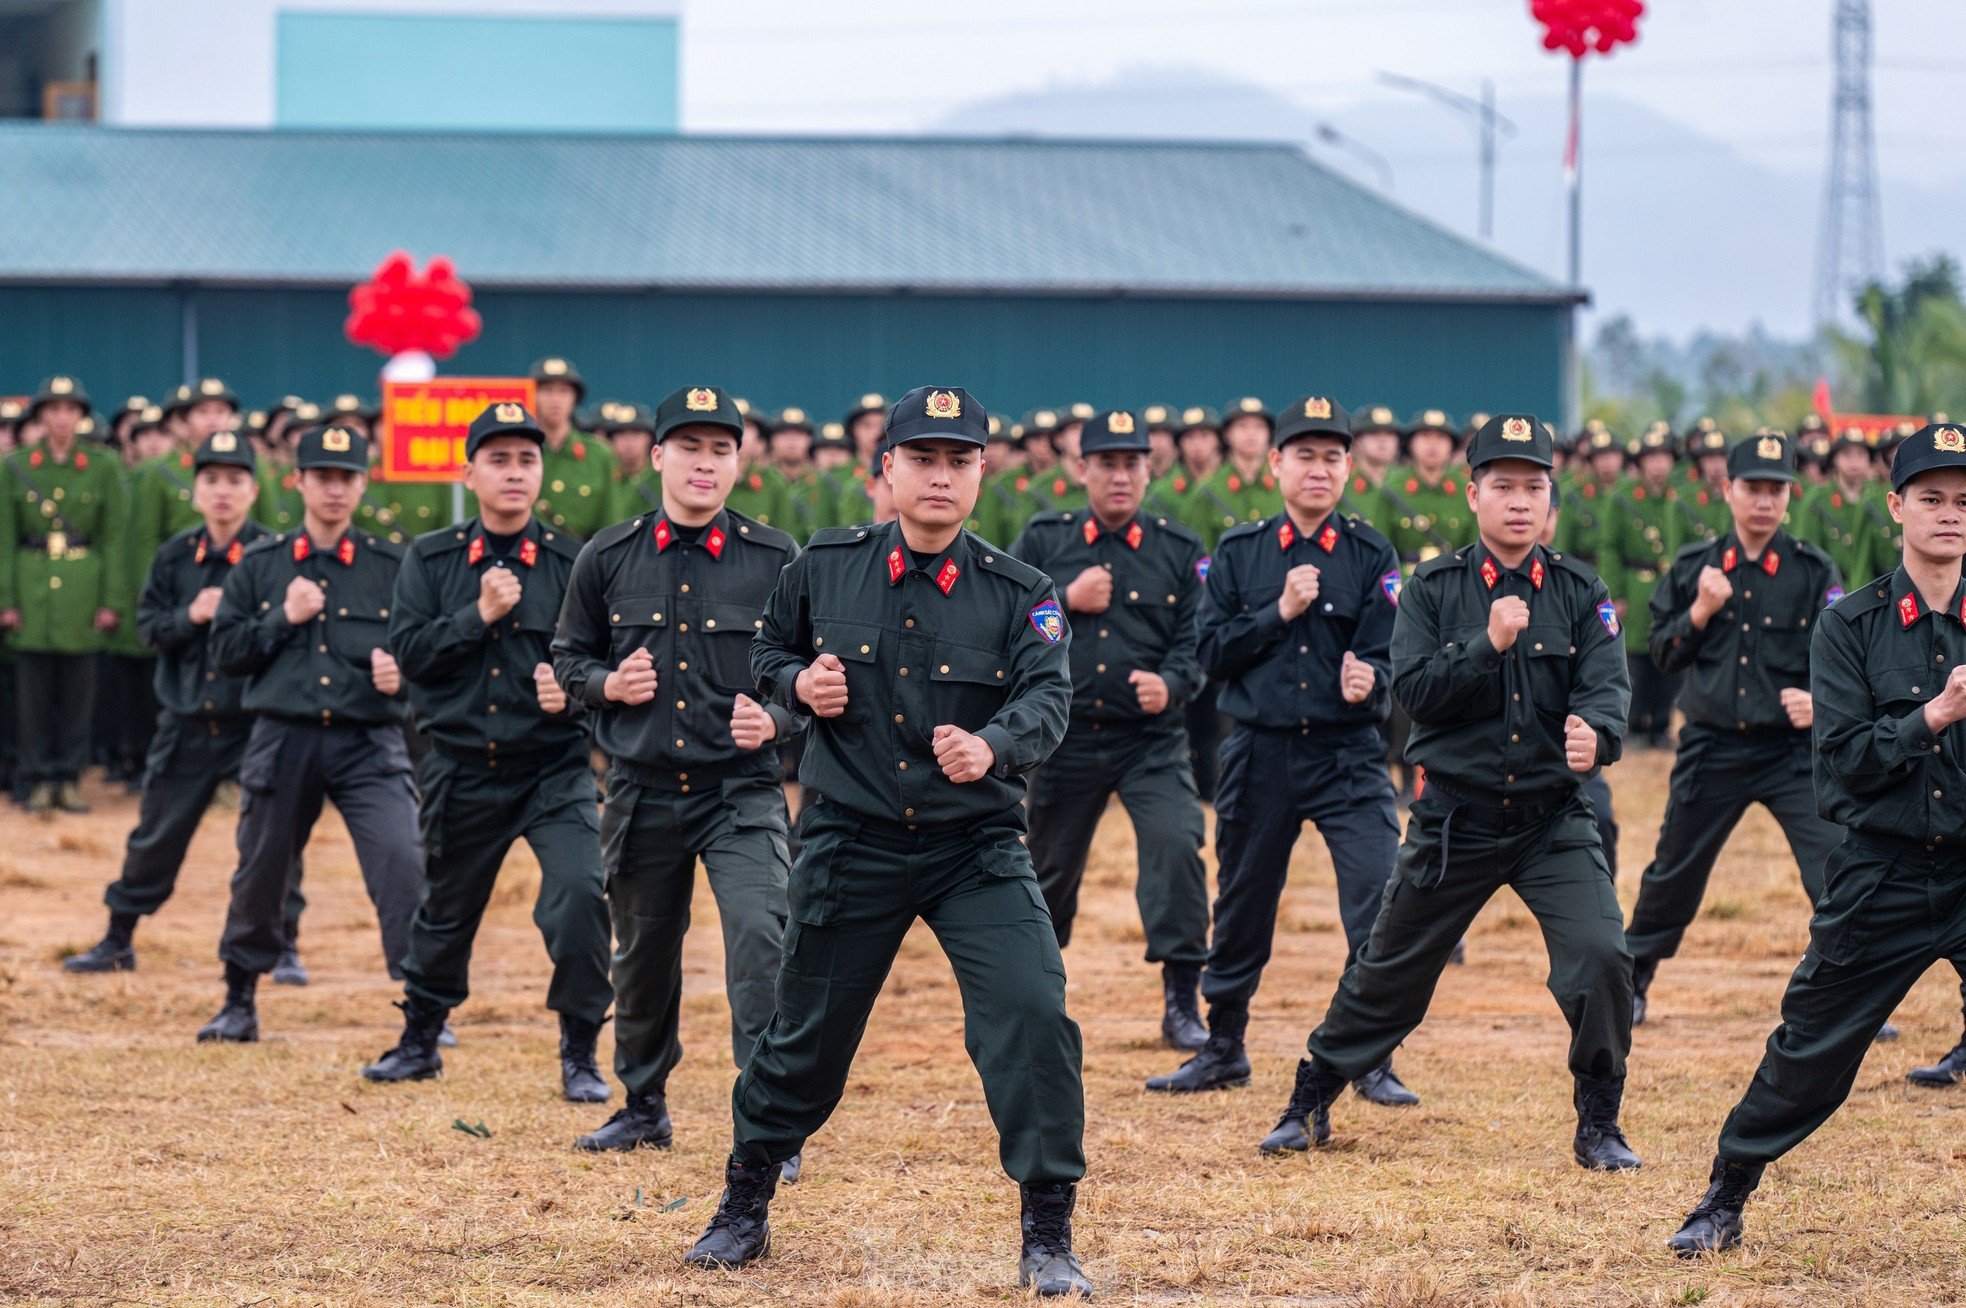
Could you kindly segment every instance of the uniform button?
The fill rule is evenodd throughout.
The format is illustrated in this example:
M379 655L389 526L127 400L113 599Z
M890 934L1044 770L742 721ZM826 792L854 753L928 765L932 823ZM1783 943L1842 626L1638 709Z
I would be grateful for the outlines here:
M499 708L495 705L488 705L487 710L488 714L496 714Z
M691 793L691 787L687 784L680 785L680 792L684 794Z
M1172 603L1176 602L1176 596L1172 594L1167 596L1167 602Z
M686 671L688 667L687 661L678 661L678 671Z
M661 612L652 613L652 621L656 622L660 622L662 617Z
M679 710L683 710L687 707L685 701L681 700L677 700L675 703L675 707Z
M1520 702L1522 696L1518 693L1515 693L1512 698L1516 702Z
M207 672L205 676L206 681L211 681L215 680L215 673Z
M328 652L328 647L324 644L317 647L319 652L324 653Z
M678 631L683 633L687 632L689 628L687 623L678 623Z
M1933 798L1937 799L1942 797L1942 791L1935 789L1933 792Z
M897 724L903 723L905 719L904 715L898 713L893 716L893 721Z
M1746 691L1744 688L1737 691L1737 696L1741 697L1745 697Z
M1744 721L1737 721L1737 728L1745 730L1747 725Z
M497 748L497 742L487 742L487 750L494 753Z
M1534 648L1537 651L1541 651L1544 647L1542 643L1538 642L1539 643L1535 643Z
M1299 686L1301 690L1308 690L1308 683L1300 681Z
M685 741L680 738L675 741L675 746L680 749L685 747Z
M860 653L867 654L871 652L870 646L863 644L860 648ZM948 668L944 667L944 671L946 672Z
M204 707L208 710L213 709L215 706L214 701L210 700L204 701Z
M1102 628L1098 633L1099 638L1103 639L1108 638L1109 634L1108 630Z
M1101 663L1096 665L1096 672L1101 673L1106 672L1107 668L1106 664ZM942 671L947 672L947 668L946 665Z
M1744 590L1744 597L1751 599L1753 595L1752 589Z
M912 629L916 624L914 619L910 618L905 620L904 626Z
M490 669L490 675L495 678L501 676L501 671L497 668Z
M686 594L690 592L690 587L688 583L684 583L679 586L680 593Z
M1095 699L1094 703L1094 707L1103 707L1103 699Z
M1323 611L1327 613L1332 612L1333 608L1332 604L1329 601L1323 604Z
M1137 590L1135 591L1129 591L1129 599L1133 600L1137 600L1139 596Z
M904 809L904 816L911 817L915 815L915 808L909 807Z
M1751 630L1751 624L1743 623L1742 626L1742 630L1746 632Z
M909 675L909 669L903 667L899 669L899 676L905 677Z
M1305 645L1300 645L1299 650L1299 654L1308 654L1308 647Z
M319 680L321 685L330 685L330 678L327 676L321 676Z
M688 779L688 775L685 771L678 774L678 782L686 782Z
M715 619L708 619L705 624L706 629L713 628L717 625Z
M1513 783L1516 779L1513 774L1507 774L1504 780L1508 783Z
M816 637L814 643L816 647L821 647L824 645L825 641L824 637Z
M618 623L621 619L620 614L616 613L611 615L611 620Z
M906 771L908 767L907 761L899 761L898 766L899 770Z
M1920 687L1914 685L1911 689L1911 693L1915 695L1920 693Z
M1511 743L1519 743L1519 734L1512 733L1510 737Z
M1502 802L1503 807L1507 807L1511 806L1512 802L1511 798L1505 797Z
M998 669L995 674L996 678L1000 680L1004 679L1006 670Z
M1745 655L1740 657L1739 663L1744 666L1749 663L1749 658Z

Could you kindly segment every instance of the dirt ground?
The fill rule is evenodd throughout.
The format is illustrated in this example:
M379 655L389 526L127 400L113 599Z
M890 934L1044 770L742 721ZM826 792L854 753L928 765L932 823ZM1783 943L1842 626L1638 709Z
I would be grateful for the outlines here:
M805 1179L775 1203L776 1256L738 1274L694 1274L679 1259L713 1207L728 1143L729 1056L714 903L700 886L683 1018L688 1054L670 1089L678 1139L673 1151L590 1158L567 1145L610 1112L560 1101L543 950L530 920L537 867L523 850L509 861L477 949L476 995L460 1012L445 1079L407 1087L370 1087L356 1069L394 1042L397 1015L347 838L330 814L309 852L303 946L313 985L262 988L262 1044L197 1048L191 1036L220 1000L215 944L231 860L231 812L209 815L176 898L139 932L140 971L106 978L65 978L57 960L94 941L135 801L96 787L94 816L44 823L7 808L0 825L0 1303L459 1305L784 1302L863 1305L993 1302L1015 1297L1016 1191L995 1166L995 1138L965 1053L956 991L933 938L916 930L878 1007L841 1111L808 1148ZM1179 1061L1157 1044L1158 989L1131 898L1133 835L1117 809L1104 825L1069 966L1071 1010L1085 1031L1089 1177L1080 1194L1078 1246L1104 1301L1207 1303L1266 1300L1316 1305L1966 1303L1966 1091L1922 1092L1901 1078L1959 1038L1957 983L1944 967L1924 978L1898 1016L1904 1041L1875 1048L1847 1108L1764 1181L1743 1252L1688 1265L1661 1248L1701 1189L1718 1125L1748 1079L1805 936L1806 905L1780 834L1759 811L1737 833L1682 956L1664 969L1634 1051L1625 1122L1645 1169L1618 1178L1584 1174L1571 1160L1565 1028L1547 992L1541 934L1510 894L1491 905L1398 1064L1425 1104L1400 1112L1344 1101L1332 1150L1279 1161L1257 1155L1343 960L1328 859L1313 834L1299 844L1276 950L1251 1026L1252 1088L1178 1100L1144 1094L1141 1081ZM1627 904L1658 825L1668 759L1653 753L1616 769Z

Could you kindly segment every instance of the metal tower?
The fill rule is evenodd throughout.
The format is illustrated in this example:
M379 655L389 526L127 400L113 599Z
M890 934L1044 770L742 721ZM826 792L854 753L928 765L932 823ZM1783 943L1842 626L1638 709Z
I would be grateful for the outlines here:
M1878 207L1870 76L1872 56L1870 5L1867 0L1836 0L1833 21L1835 76L1829 163L1818 250L1814 313L1819 326L1848 317L1851 290L1883 276L1882 235Z

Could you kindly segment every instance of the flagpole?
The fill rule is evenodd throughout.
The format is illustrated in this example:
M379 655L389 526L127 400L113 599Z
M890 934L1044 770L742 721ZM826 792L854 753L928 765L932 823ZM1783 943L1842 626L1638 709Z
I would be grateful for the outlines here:
M1565 162L1569 215L1568 287L1573 295L1581 288L1581 83L1583 58L1573 56L1569 94L1569 126ZM1565 380L1567 414L1574 429L1582 427L1582 351L1577 328L1577 308L1573 304L1569 317L1568 365Z

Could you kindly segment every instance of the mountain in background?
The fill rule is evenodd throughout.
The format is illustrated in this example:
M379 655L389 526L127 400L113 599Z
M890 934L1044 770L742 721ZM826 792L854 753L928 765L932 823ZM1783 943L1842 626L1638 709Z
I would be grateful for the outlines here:
M1739 333L1757 324L1781 337L1808 335L1822 182L1817 174L1772 169L1725 144L1628 100L1597 93L1585 103L1583 277L1596 319L1627 314L1643 333L1687 336L1702 330ZM1193 69L1141 69L1106 84L1057 88L981 101L954 109L928 129L935 134L1282 140L1301 144L1313 158L1373 189L1382 189L1378 167L1319 137L1324 125L1384 156L1392 171L1391 199L1472 240L1477 229L1478 164L1473 124L1452 111L1397 92L1326 111L1311 108L1265 88ZM1566 260L1563 176L1564 105L1559 98L1499 95L1498 107L1519 129L1499 142L1493 246L1519 262L1561 281ZM1966 168L1946 160L1954 175L1880 181L1886 247L1893 271L1908 258L1943 249L1963 252ZM1825 104L1797 105L1798 118L1813 124L1828 117Z

